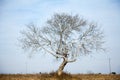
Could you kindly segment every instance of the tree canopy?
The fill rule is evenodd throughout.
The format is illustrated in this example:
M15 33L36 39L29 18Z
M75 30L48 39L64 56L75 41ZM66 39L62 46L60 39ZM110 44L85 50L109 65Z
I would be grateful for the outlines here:
M104 42L103 37L104 39L103 33L97 25L97 24L90 22L82 18L78 15L70 15L65 13L61 13L61 14L56 13L50 19L46 21L45 26L41 27L37 27L33 24L31 24L27 25L27 30L22 31L23 38L22 36L21 40L22 46L24 49L37 50L41 50L41 49L54 56L54 57L64 59L68 64L68 62L72 62L76 61L76 60L80 55L84 55L89 54L96 50L104 50L103 45Z

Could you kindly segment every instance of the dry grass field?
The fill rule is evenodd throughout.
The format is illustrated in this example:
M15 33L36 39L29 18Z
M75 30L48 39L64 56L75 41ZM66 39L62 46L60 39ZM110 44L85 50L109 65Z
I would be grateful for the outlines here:
M120 74L113 74L115 75L111 74L109 75L107 74L72 74L64 73L63 75L59 76L55 73L45 74L47 73L43 73L41 74L0 74L0 80L120 80Z

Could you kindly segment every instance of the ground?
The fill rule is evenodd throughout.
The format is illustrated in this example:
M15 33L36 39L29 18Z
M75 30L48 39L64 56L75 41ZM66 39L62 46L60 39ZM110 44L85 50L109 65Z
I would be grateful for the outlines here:
M0 80L120 80L120 74L72 74L64 73L63 75L59 76L55 73L51 73L47 74L48 73L43 73L41 74L0 74Z

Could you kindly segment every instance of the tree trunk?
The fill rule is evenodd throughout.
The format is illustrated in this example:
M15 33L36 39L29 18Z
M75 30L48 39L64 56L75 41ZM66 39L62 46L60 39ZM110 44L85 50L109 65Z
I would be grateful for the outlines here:
M64 68L67 63L68 62L64 59L61 65L60 65L58 70L57 73L59 76L62 74Z

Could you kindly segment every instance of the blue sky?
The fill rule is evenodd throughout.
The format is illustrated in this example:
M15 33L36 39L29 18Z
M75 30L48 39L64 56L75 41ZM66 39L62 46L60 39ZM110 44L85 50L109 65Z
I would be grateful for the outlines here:
M87 19L89 21L97 22L98 25L104 30L106 43L105 42L105 47L107 47L107 52L99 52L99 55L97 51L96 54L92 54L87 56L81 56L76 62L68 64L63 71L67 71L73 73L85 73L89 72L100 73L109 73L109 66L108 62L110 57L111 61L111 70L114 72L120 73L120 61L119 63L120 57L120 35L119 37L120 31L120 2L119 0L0 0L0 73L29 73L48 72L57 70L61 62L62 61L56 61L55 58L50 55L46 54L42 54L40 51L38 55L37 53L31 58L29 58L28 55L29 52L25 52L19 47L19 43L17 39L21 36L19 32L24 29L25 29L25 25L30 23L32 22L41 27L45 22L48 19L55 13L59 13L63 12L73 14L78 14L83 17Z

